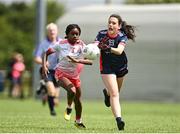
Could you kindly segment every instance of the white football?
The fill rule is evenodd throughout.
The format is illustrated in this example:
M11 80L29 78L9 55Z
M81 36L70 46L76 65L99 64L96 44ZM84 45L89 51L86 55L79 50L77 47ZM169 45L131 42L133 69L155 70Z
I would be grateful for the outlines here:
M98 49L97 45L93 44L89 44L85 46L83 50L83 51L84 58L91 59L89 60L94 60L99 56L100 52L99 47Z

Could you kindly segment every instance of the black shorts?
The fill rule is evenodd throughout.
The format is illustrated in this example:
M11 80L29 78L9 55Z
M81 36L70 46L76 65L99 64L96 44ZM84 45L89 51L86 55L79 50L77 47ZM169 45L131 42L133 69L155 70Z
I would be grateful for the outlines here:
M126 63L125 65L121 66L117 67L119 66L116 67L108 65L107 66L103 66L102 71L101 69L101 74L115 74L117 78L125 76L128 72L128 68Z
M44 78L45 82L52 81L55 87L58 87L58 84L55 78L54 73L55 75L55 70L49 70L49 73L46 75L49 76Z

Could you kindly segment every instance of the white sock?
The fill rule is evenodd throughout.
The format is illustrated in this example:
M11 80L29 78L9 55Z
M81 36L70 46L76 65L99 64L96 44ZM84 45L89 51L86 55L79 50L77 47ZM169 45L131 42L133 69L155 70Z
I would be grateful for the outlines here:
M82 119L78 119L77 121L76 119L76 123L82 123Z
M72 109L73 108L73 104L67 106L68 109Z

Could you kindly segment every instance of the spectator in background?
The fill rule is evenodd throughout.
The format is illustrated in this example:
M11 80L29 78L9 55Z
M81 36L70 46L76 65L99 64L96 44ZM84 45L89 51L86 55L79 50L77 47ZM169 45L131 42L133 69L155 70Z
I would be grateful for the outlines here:
M14 52L12 55L12 56L8 64L7 68L6 79L9 81L8 94L9 97L12 97L12 90L13 86L12 75L12 68L16 60L15 59L16 54L17 56L17 52Z
M0 92L3 92L4 90L4 71L2 70L0 70Z
M12 90L12 97L18 97L22 98L24 97L23 93L22 84L22 75L25 70L25 67L23 55L19 53L18 52L15 56L15 62L12 67L12 73L11 71L12 75L11 73L12 77L12 81L13 85Z

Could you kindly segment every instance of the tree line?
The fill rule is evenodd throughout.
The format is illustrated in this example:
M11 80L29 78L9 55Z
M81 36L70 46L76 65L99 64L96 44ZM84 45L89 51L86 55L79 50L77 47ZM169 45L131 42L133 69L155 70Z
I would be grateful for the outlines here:
M14 52L19 52L23 54L24 56L25 62L27 69L31 71L33 63L33 52L35 48L35 44L36 20L36 4L35 2L31 3L26 3L22 2L7 4L9 5L0 2L0 69L6 70L9 61ZM48 1L47 4L47 23L51 22L55 22L60 16L62 16L65 11L65 9L63 5L54 1Z

